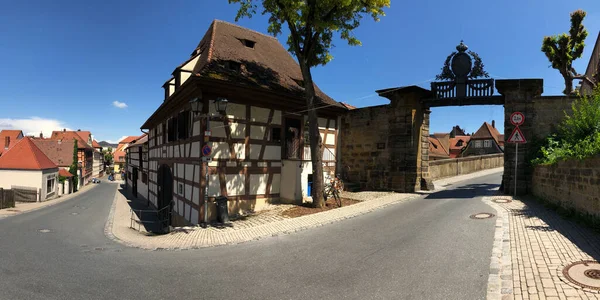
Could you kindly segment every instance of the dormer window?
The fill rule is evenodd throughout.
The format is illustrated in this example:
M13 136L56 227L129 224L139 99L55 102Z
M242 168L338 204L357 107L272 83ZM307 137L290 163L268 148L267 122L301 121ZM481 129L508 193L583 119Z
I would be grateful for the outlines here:
M256 42L251 40L246 39L242 39L243 44L247 47L250 48L254 48Z

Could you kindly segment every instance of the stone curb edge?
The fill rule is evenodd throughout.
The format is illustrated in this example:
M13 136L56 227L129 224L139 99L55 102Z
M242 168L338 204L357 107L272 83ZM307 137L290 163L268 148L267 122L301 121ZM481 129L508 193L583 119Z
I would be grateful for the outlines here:
M482 197L482 201L496 210L497 214L492 252L490 266L490 273L488 278L487 291L487 295L486 299L490 300L509 299L513 299L513 285L512 262L512 257L510 245L510 224L507 209L499 205L492 201L493 196Z
M118 187L105 225L104 232L107 237L111 240L127 247L150 251L156 251L163 250L172 251L191 250L216 247L222 246L235 245L277 236L290 234L301 231L334 223L343 220L349 219L395 204L418 198L423 195L413 194L408 197L403 198L392 201L360 211L352 213L346 216L334 217L329 220L324 220L314 224L298 226L298 227L281 230L271 233L264 233L252 238L228 242L220 240L214 244L210 245L204 245L188 247L175 247L171 248L153 247L144 247L137 244L128 242L121 239L114 235L113 230L114 216L118 199Z
M14 214L0 216L0 220L5 219L16 216L33 212L46 208L66 202L73 199L76 196L85 194L95 188L98 185L95 185L91 187L80 193L76 194L69 194L69 196L73 195L74 196L63 199L58 198L57 200L52 199L45 202L50 202L49 204L28 210L19 212Z

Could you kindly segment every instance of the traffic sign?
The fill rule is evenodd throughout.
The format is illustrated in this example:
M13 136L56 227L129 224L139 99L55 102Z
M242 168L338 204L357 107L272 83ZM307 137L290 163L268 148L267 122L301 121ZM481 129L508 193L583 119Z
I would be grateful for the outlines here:
M211 137L210 136L212 135L211 130L206 130L205 132L205 136Z
M509 143L514 143L518 144L521 143L526 143L526 140L522 132L518 126L513 130L513 131L507 141Z
M513 112L510 117L510 119L511 123L515 126L519 126L523 124L525 119L523 113L519 112Z
M212 152L212 151L211 147L207 144L204 146L203 147L201 151L203 156L210 156Z

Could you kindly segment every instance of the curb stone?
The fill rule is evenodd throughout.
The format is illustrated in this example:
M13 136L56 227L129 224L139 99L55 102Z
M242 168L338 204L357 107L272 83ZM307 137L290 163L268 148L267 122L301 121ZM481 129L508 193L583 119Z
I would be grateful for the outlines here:
M490 274L488 278L487 291L487 300L513 299L513 294L512 257L510 245L510 228L509 217L506 209L491 200L502 197L487 196L482 198L482 201L496 210L497 214L492 252L490 266Z

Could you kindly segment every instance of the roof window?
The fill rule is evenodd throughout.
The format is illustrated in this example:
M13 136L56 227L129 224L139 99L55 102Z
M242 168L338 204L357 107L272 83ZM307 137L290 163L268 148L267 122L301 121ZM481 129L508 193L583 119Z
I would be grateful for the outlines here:
M242 39L243 44L247 47L250 48L254 48L256 42L251 40L246 39Z

